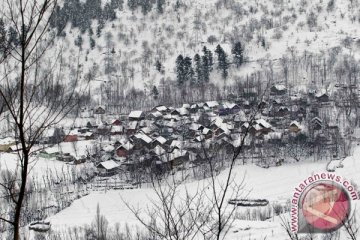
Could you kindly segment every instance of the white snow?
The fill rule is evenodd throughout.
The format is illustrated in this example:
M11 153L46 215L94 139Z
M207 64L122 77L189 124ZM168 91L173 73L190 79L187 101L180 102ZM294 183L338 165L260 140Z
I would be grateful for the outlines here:
M100 165L106 169L107 170L111 170L119 167L119 166L116 162L112 160L107 160L109 161L102 162L98 164Z
M135 134L134 136L139 139L141 139L147 143L151 143L153 140L148 136L146 134L138 133L139 134Z
M131 206L144 208L151 205L151 201L156 199L153 189L148 188L128 190L116 191L109 191L105 193L92 193L85 197L75 201L70 207L49 218L54 229L61 229L65 227L79 226L85 224L90 224L94 218L97 204L99 204L102 213L109 221L111 225L116 223L140 226L140 224L127 207L124 202L128 202ZM309 176L316 172L324 172L326 167L326 162L304 162L267 169L260 168L252 165L236 166L234 173L234 179L238 184L245 177L244 195L251 199L267 199L271 202L280 202L284 203L292 196L294 189L298 184ZM273 239L271 240L285 239L286 235L280 224L280 218L276 217L265 222L236 220L233 225L226 239L242 239L251 236L251 239L263 239L266 235L267 239ZM357 160L360 158L360 147L356 147L353 157L346 158L343 162L344 168L336 169L336 173L360 186L360 165ZM198 186L203 186L207 183L207 179L199 182L194 181L183 185L179 189L179 194L184 191L195 191ZM228 173L224 171L218 177L218 182L224 182Z
M210 101L206 102L206 104L209 108L213 108L218 106L220 104L216 101Z
M15 139L11 137L5 137L7 138L0 139L0 145L6 145L13 144L15 143Z
M133 111L129 114L129 118L140 118L142 116L143 112L144 111Z

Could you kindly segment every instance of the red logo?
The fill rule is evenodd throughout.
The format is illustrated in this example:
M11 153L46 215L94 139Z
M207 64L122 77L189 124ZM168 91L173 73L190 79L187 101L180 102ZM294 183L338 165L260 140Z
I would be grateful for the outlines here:
M349 215L350 209L350 200L348 195L343 188L331 182L328 183L320 182L314 184L307 189L304 193L301 203L302 207L302 213L307 223L315 229L322 231L330 231L338 228L342 226L347 219Z

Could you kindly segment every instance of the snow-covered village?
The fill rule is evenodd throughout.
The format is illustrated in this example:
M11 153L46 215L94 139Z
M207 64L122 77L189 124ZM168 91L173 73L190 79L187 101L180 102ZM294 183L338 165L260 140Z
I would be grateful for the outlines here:
M29 240L204 240L355 240L360 238L360 82L360 2L356 0L68 0L0 0L0 239Z

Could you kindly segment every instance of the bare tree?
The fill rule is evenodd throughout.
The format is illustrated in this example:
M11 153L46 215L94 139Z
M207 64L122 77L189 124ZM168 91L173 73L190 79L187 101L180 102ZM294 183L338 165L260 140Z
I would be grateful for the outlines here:
M200 232L198 228L194 227L194 224L198 226L203 225L203 216L207 216L207 206L203 204L204 193L203 188L199 185L194 194L185 189L185 195L180 197L178 194L182 184L176 180L171 174L164 180L155 175L151 175L151 181L155 194L155 199L151 199L151 205L144 208L135 207L124 201L127 206L144 227L150 232L154 239L180 240L185 239L195 239Z
M10 115L13 134L19 143L17 146L19 155L19 166L11 182L16 182L18 186L11 194L13 209L8 218L0 216L0 219L13 227L13 240L20 239L20 228L23 222L22 218L23 204L26 197L27 185L33 148L45 130L57 124L74 109L77 103L78 95L76 89L78 74L70 84L63 84L62 73L63 62L57 60L61 58L61 49L58 53L54 44L55 33L49 30L49 23L57 3L57 0L45 0L41 1L33 0L18 1L2 0L3 11L7 24L16 30L18 37L18 45L8 45L7 54L2 56L1 63L3 77L0 81L0 98L4 105L4 110ZM44 55L52 46L53 55L48 58ZM7 183L1 183L2 187L8 188ZM58 74L55 69L59 69Z
M95 218L92 225L93 225L93 229L97 230L96 231L96 239L100 240L104 240L108 239L107 236L108 226L108 222L104 216L102 214L101 216L100 210L99 203L97 206L97 210Z
M228 199L237 201L241 197L245 199L247 197L244 193L244 187L245 175L238 184L234 179L234 170L236 163L236 161L240 155L244 150L246 140L248 137L250 129L253 125L256 117L260 110L260 104L258 104L249 115L248 120L249 125L242 134L239 139L239 142L232 148L232 153L225 157L226 159L230 159L226 172L225 182L221 182L217 177L221 169L219 165L219 157L215 155L209 155L209 152L203 147L203 153L210 170L210 175L209 182L211 194L204 193L210 201L211 206L206 219L200 229L200 231L203 235L205 239L215 239L217 240L224 239L230 228L234 219L233 216L236 210L237 205L231 205ZM260 95L260 102L261 102L265 94L264 93ZM269 89L267 85L265 92ZM219 152L216 148L215 152Z
M282 227L286 232L288 236L291 240L299 240L299 237L297 233L292 232L291 226L289 220L285 218L286 217L280 215L279 217L281 221L281 225Z

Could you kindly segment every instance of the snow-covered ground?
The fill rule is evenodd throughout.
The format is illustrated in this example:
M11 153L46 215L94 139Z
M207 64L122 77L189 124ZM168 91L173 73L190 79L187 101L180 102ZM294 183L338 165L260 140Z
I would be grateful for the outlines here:
M75 173L79 174L86 171L85 169L93 169L93 163L89 163L77 165L66 164L65 162L59 161L54 158L47 159L40 157L38 155L30 157L29 170L29 178L39 181L39 183L42 183L42 177L59 178L56 180L60 181L64 180L71 181L71 177L77 176L69 173ZM86 154L86 153L92 145L94 141L81 141L76 145L77 151L74 150L74 146L70 143L61 143L61 144L46 148L49 153L56 152L70 153L74 156L79 157ZM20 164L19 157L18 153L10 153L0 152L0 171L8 170L12 172L19 171L20 169Z
M61 171L61 169L65 169L69 167L73 167L74 166L67 165L63 162L59 161L53 159L53 160L38 158L31 158L29 169L29 176L41 176L45 175L49 171ZM19 168L20 166L19 158L17 153L0 153L0 162L1 170L7 170L14 171L14 170Z
M60 230L68 227L79 226L86 224L91 224L96 213L98 203L102 213L109 221L111 225L118 223L123 226L127 224L131 226L140 224L128 208L124 202L128 202L132 206L146 208L147 205L151 205L151 199L156 199L153 189L148 188L143 189L125 190L92 193L87 196L75 201L70 207L49 218L54 229ZM244 194L249 198L258 199L268 199L271 203L278 202L285 202L290 199L296 186L305 179L315 173L326 171L327 162L306 162L265 169L253 165L241 166L236 166L235 171L234 178L236 182L240 182L245 175L245 190ZM236 220L226 239L265 239L286 239L285 230L281 227L279 218L276 217L265 222L253 221ZM354 149L353 156L348 157L342 162L345 167L336 169L337 174L349 180L354 184L360 186L360 148L359 146ZM186 183L179 188L179 196L185 193L185 189L191 192L196 190L199 185L206 184L207 180L202 181ZM227 170L218 175L218 181L223 182L226 178Z
M92 223L96 213L97 205L99 204L102 216L103 214L112 226L118 223L122 226L141 226L139 222L128 208L125 203L126 202L135 207L139 207L143 209L151 205L151 200L156 199L154 191L150 188L140 188L142 189L113 190L98 192L93 192L89 195L75 201L67 208L55 215L48 218L52 225L52 230L64 230L69 227L80 226ZM305 179L314 173L325 172L328 165L338 166L340 162L336 161L330 164L324 161L318 162L306 162L295 163L266 169L253 165L239 165L235 167L234 176L235 182L240 183L245 178L243 195L250 199L265 199L269 200L271 204L276 203L285 204L291 197L296 186ZM275 217L265 221L248 221L236 219L226 239L265 239L287 239L279 217ZM355 146L352 155L341 161L343 168L335 168L335 173L350 181L355 186L360 186L360 146ZM50 172L70 171L74 168L79 170L81 166L72 166L53 159L44 159L40 158L32 160L30 176L40 178ZM208 180L190 181L179 186L179 196L184 196L185 190L195 194L196 189L203 188L208 185ZM1 169L15 169L17 165L17 154L13 153L0 153L0 160ZM65 142L61 147L62 151L73 153L73 146ZM79 152L86 151L86 146L93 143L90 141L80 142ZM217 178L218 182L224 182L228 173L225 169ZM54 151L59 150L57 146L53 146ZM285 216L290 215L286 212Z

